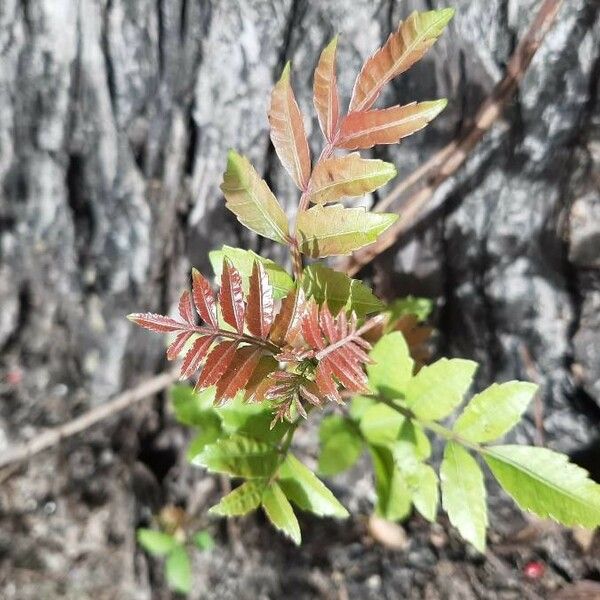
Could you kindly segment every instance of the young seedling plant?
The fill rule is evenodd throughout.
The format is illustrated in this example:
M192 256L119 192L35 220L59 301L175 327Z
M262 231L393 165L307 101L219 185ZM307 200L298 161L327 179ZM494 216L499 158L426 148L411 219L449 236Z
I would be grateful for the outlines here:
M366 449L372 459L379 516L394 521L406 518L413 508L433 522L441 505L462 537L483 553L488 522L483 462L498 482L523 510L571 526L596 527L600 522L600 486L566 456L545 448L498 443L520 420L537 390L533 383L514 381L493 385L473 396L461 410L478 365L470 360L446 357L424 366L422 344L430 331L422 325L430 308L426 301L407 297L386 307L366 285L316 261L305 266L305 260L348 254L375 241L398 217L343 204L347 199L370 193L389 182L397 171L391 163L362 157L357 151L397 142L423 128L446 107L446 99L380 108L373 108L384 86L423 57L453 16L452 8L411 14L364 64L356 80L346 115L342 113L336 79L336 36L322 52L314 74L314 104L325 143L319 157L312 162L302 116L292 89L288 63L273 90L268 114L271 137L277 155L300 192L297 213L292 225L272 191L246 158L231 150L221 188L228 208L251 231L290 248L293 277L279 265L248 250L226 247L209 255L221 288L216 295L207 277L193 269L190 289L181 295L178 318L148 313L129 315L130 320L150 330L174 336L166 354L171 361L182 354L181 379L197 378L194 388L179 385L172 393L177 419L199 430L187 452L192 463L242 482L211 509L211 513L228 517L242 515L261 507L272 524L299 545L301 535L295 509L342 519L349 513L311 469L292 452L293 435L305 420L330 404L338 410L320 421L320 475L331 476L351 467ZM431 463L431 434L446 442L438 471ZM447 419L459 412L451 425Z

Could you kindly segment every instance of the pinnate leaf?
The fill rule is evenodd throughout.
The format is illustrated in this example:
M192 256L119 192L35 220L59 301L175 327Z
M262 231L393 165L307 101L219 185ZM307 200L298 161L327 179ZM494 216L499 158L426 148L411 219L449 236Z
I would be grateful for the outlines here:
M318 471L321 475L328 476L334 475L348 469L354 465L362 453L363 447L363 441L354 423L337 415L333 415L324 418L321 422L319 431L320 449L318 464Z
M301 541L301 534L297 518L290 503L281 488L277 483L273 483L263 492L262 502L262 506L271 523L280 531L290 538L298 546Z
M311 512L320 516L330 516L344 518L348 516L348 512L335 497L329 489L317 478L315 474L290 453L279 468L279 484L287 498L303 510Z
M329 268L320 264L316 263L307 266L304 270L302 278L302 286L307 298L313 298L320 305L326 303L331 311L335 315L342 309L348 312L354 311L360 317L380 310L385 306L363 282L349 277L343 273Z
M396 144L402 139L422 129L442 111L448 103L444 98L436 101L414 102L404 106L399 105L388 108L361 112L352 112L342 121L340 135L339 147L349 150L370 148L379 144Z
M311 165L309 149L301 113L292 90L290 79L290 64L288 61L279 80L273 90L271 97L271 103L268 116L271 129L270 131L272 143L281 162L299 188L305 190L309 182Z
M199 367L201 363L204 359L209 348L212 344L214 340L214 336L210 335L206 336L202 335L197 337L185 356L182 362L180 379L184 379L191 376Z
M192 268L192 293L197 312L203 321L214 328L218 327L216 300L214 293L209 283L198 270Z
M336 74L336 53L338 37L336 36L324 49L321 54L314 75L313 98L320 126L324 136L328 141L332 142L337 132L340 108Z
M246 250L225 245L219 250L211 251L208 255L216 277L220 279L222 273L225 256L238 271L242 278L242 284L244 293L248 294L250 289L250 279L255 262L259 260L267 272L269 280L269 282L273 289L273 298L280 299L287 295L293 286L293 281L290 275L279 265L273 261L262 257L250 250Z
M406 518L410 512L412 504L407 484L401 472L396 466L391 450L384 446L371 445L369 449L372 459L375 477L375 485L377 494L376 515L391 521L397 521Z
M361 158L358 153L352 153L347 155L321 160L315 167L312 174L309 187L309 198L312 203L321 204L329 203L344 197L353 197L360 196L373 191L385 184L396 175L396 169L394 165L380 160Z
M222 516L242 516L257 508L261 503L263 492L266 486L266 482L259 480L249 480L244 483L222 498L218 504L212 507L209 511L210 513Z
M250 291L247 298L247 306L246 321L248 330L252 335L263 339L267 338L273 321L274 305L274 301L272 288L269 283L267 273L264 267L259 261L255 261L250 281Z
M375 445L383 445L391 443L396 440L405 421L405 419L401 414L390 407L382 403L376 403L365 410L360 420L360 429L366 440Z
M367 212L363 207L353 208L345 208L340 205L326 206L317 205L308 210L301 212L298 216L298 228L301 242L299 247L303 253L314 258L347 254L373 242L389 227L397 220L398 215L385 213L377 213Z
M453 442L448 442L445 447L443 460L440 468L440 472L443 508L447 512L451 523L457 528L461 535L481 552L485 550L485 534L488 521L487 516L486 495L483 474L475 459L461 446Z
M191 591L192 579L191 567L189 557L184 547L179 544L168 556L165 565L165 575L170 588L182 594L187 594Z
M478 365L473 361L462 359L450 359L442 358L431 365L423 367L407 384L405 390L405 397L408 407L420 418L426 420L439 420L449 415L455 407L461 403L464 395L471 385L473 377Z
M198 380L196 387L198 389L206 388L217 383L222 376L229 367L234 356L238 345L238 341L224 341L215 346L208 356L206 362Z
M126 316L129 320L146 329L159 333L171 333L180 331L183 329L189 329L188 324L180 322L170 317L153 313L133 313Z
M255 478L268 478L272 475L278 463L278 454L276 449L269 444L241 436L233 436L229 438L217 441L216 443L206 447L201 454L195 457L193 463L206 468L212 472L217 472L250 479Z
M178 543L172 535L151 529L139 528L137 531L137 541L146 551L154 556L164 556L171 552L176 547Z
M490 469L502 487L517 503L524 510L530 511L543 518L549 518L568 526L583 526L591 529L600 525L600 485L589 479L587 471L569 461L567 456L545 448L511 445L487 447L483 456Z
M227 400L234 398L238 391L245 387L258 364L263 353L263 349L248 345L236 349L233 357L222 377L216 383L216 403L221 403Z
M369 355L373 362L367 368L370 386L376 391L391 400L401 398L404 393L406 387L412 376L414 366L414 362L410 356L409 349L403 335L399 332L393 332L382 337L374 346Z
M287 244L288 236L288 224L286 215L265 181L261 179L255 169L246 158L233 151L229 151L227 167L221 186L221 190L226 199L226 207L234 213L239 221L249 229L260 235L283 244Z
M473 442L489 442L502 436L518 423L539 386L528 382L511 381L501 384L494 384L478 394L474 396L456 422L453 429L463 438Z
M454 14L454 9L448 8L439 10L423 12L413 12L405 21L400 23L397 31L391 34L385 44L372 55L364 64L355 83L349 109L351 111L359 111L368 109L376 100L385 84L408 69L423 56L438 38Z
M219 301L224 321L235 329L239 333L243 333L244 327L245 307L241 276L228 259L225 258L221 278L221 287L219 295Z

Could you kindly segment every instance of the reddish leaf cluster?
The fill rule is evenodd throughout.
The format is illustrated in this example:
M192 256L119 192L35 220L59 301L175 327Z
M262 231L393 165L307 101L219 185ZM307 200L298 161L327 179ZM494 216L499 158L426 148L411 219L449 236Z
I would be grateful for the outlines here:
M277 347L268 340L274 321L274 308L273 293L264 268L259 261L255 262L251 276L250 293L244 298L241 276L229 261L225 260L222 273L220 293L217 300L208 281L195 269L192 273L192 292L184 291L179 302L179 313L181 320L149 313L129 315L130 320L145 328L161 333L177 333L176 337L167 350L167 357L171 360L177 357L188 343L192 342L184 357L181 368L181 378L190 377L204 364L196 385L197 389L217 385L216 399L220 402L234 397L238 391L246 387L264 357L276 351ZM201 320L201 324L196 324L194 308ZM225 325L219 324L219 307Z
M301 287L293 290L283 299L276 316L272 289L263 265L256 260L250 277L248 294L244 296L241 275L226 258L223 268L218 299L207 280L195 269L192 273L192 292L183 292L179 304L179 319L149 313L129 315L130 319L141 326L159 333L176 333L175 339L168 348L167 355L171 361L187 347L181 367L181 378L189 378L202 367L196 386L199 390L216 384L216 401L220 403L235 396L243 388L248 401L271 401L275 406L275 419L292 418L292 408L304 417L306 413L303 402L319 407L326 401L342 402L339 386L354 393L367 390L364 366L368 361L369 343L361 336L378 324L382 317L375 317L358 329L356 315L347 316L343 310L335 318L325 304L320 308L313 300L307 301ZM201 322L196 324L196 312ZM219 323L219 312L224 323Z

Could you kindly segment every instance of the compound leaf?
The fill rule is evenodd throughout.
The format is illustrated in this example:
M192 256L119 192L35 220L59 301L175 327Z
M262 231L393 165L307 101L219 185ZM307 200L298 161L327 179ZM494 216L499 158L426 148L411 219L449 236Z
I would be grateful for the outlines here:
M228 163L221 186L221 190L226 199L226 207L235 214L238 220L249 229L260 235L286 245L288 238L288 223L286 215L265 181L261 179L255 169L245 157L232 150L228 155Z
M367 366L367 370L370 386L376 391L391 400L401 398L404 393L406 387L412 376L414 366L414 362L410 356L409 348L401 332L392 332L382 337L374 346L369 355L373 362Z
M370 148L379 144L394 144L422 129L440 113L447 106L447 100L441 99L435 101L415 102L405 105L399 105L388 108L349 113L341 123L339 147L349 150Z
M567 456L545 448L511 445L487 447L483 454L484 459L501 486L517 503L523 509L531 512L543 518L549 518L568 526L580 525L591 529L600 525L600 485L589 479L587 471L569 461Z
M384 305L365 284L358 280L350 278L342 272L336 271L320 264L316 263L307 266L304 270L302 278L302 286L307 298L314 298L319 305L326 303L329 308L335 316L342 308L347 312L353 311L360 317L381 310Z
M273 295L275 299L284 298L293 286L293 281L290 275L279 265L273 261L262 257L251 251L225 245L219 250L211 251L208 255L216 277L220 279L222 274L224 258L227 258L238 271L242 278L242 285L244 293L248 294L250 290L250 279L254 263L257 261L261 262L267 272L269 282L273 289Z
M276 529L282 532L292 540L298 546L301 541L301 534L297 518L289 501L278 484L274 482L264 491L262 499L262 506L267 516Z
M146 551L154 556L164 556L170 553L178 544L177 540L172 535L159 531L143 528L139 528L137 531L137 541Z
M210 513L222 516L239 516L244 515L255 509L261 504L263 492L266 486L266 482L261 480L251 480L245 482L221 499L219 503L210 508Z
M337 132L340 108L335 65L337 44L338 39L337 35L324 49L321 54L314 75L313 99L319 122L323 134L328 141L333 141L334 137Z
M372 55L364 64L355 83L349 109L351 111L360 111L368 109L376 100L385 84L407 70L420 59L439 37L454 14L454 9L448 8L424 12L413 12L405 21L401 22L396 32L391 34L385 44Z
M191 567L189 557L184 547L179 544L168 556L165 565L165 574L167 582L170 588L182 594L187 594L191 591L192 579Z
M478 365L473 361L462 359L450 359L442 358L431 365L423 367L407 384L405 390L405 397L408 407L420 418L426 420L439 420L451 413L453 409L461 403L464 395L470 386Z
M353 208L345 208L341 205L325 206L317 205L298 214L298 229L300 237L300 248L303 253L315 258L336 255L345 255L375 241L379 235L394 223L399 215L384 213L372 213L361 207Z
M313 171L309 187L309 198L312 203L319 204L324 204L332 202L344 197L351 197L362 196L375 190L385 184L396 175L396 169L393 164L374 159L362 159L358 153L352 153L344 156L334 157L318 162Z
M197 465L202 466L212 472L217 472L250 479L255 478L267 478L272 475L278 464L278 454L275 448L269 444L241 436L233 436L227 439L220 440L213 444L206 447L192 462Z
M440 468L440 472L443 508L448 514L451 523L457 528L461 535L481 552L485 550L485 535L487 524L487 518L486 495L483 474L475 459L461 446L453 442L448 442L445 447L443 460Z
M320 516L328 516L344 518L349 516L348 512L335 497L331 491L317 478L315 474L290 453L289 453L279 469L279 484L287 498L303 510L311 512Z
M319 432L320 444L320 452L318 462L318 472L326 477L337 474L352 467L361 455L363 448L363 441L354 424L348 420L336 415L330 415L321 421Z
M268 117L271 128L270 132L272 143L281 162L299 188L305 190L309 182L311 165L309 149L302 116L294 95L290 81L290 64L288 61L279 80L273 89Z
M538 385L526 382L511 381L501 384L494 384L473 397L456 422L453 428L461 437L473 442L487 442L498 438L506 433L519 422L529 403L535 394Z

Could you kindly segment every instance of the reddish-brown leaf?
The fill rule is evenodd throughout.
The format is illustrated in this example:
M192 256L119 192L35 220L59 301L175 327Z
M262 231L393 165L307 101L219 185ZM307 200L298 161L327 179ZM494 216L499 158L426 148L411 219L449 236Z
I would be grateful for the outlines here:
M254 263L250 280L249 293L247 297L246 324L250 333L259 338L266 339L270 331L273 320L274 303L273 298L273 290L269 282L267 273L261 262L257 260Z
M330 142L332 142L337 132L339 120L339 111L340 111L335 64L337 43L337 35L325 48L322 52L314 74L313 99L319 122L322 131L326 139Z
M244 346L237 349L229 368L217 383L215 403L219 404L234 397L239 390L245 387L257 366L264 351L254 346Z
M191 325L195 324L194 320L194 316L192 302L190 293L186 289L182 294L180 298L178 307L179 313L183 320Z
M257 365L245 387L245 400L251 402L260 402L265 400L265 393L270 383L268 378L270 374L277 370L278 366L278 362L270 355L263 355L260 359Z
M271 139L280 160L298 187L302 190L306 189L310 176L311 165L309 149L301 113L293 93L290 81L290 63L286 64L280 79L273 89L268 117L271 129L270 131Z
M214 347L208 356L204 367L196 385L196 389L202 389L210 386L216 383L222 376L229 367L234 356L238 343L237 341L223 341Z
M305 312L302 322L302 332L306 343L316 351L314 357L318 360L315 381L320 394L331 400L338 402L342 401L337 383L352 392L363 392L367 390L367 377L363 366L371 360L365 350L370 349L370 345L361 336L361 330L357 330L357 319L353 313L349 319L343 310L335 318L325 303L319 310L319 306L312 300Z
M190 329L188 324L179 322L172 318L154 313L131 313L127 318L138 325L145 328L158 333L170 333Z
M370 148L378 144L393 144L423 128L445 108L447 100L437 100L392 107L384 109L349 113L342 122L338 146L349 150Z
M304 316L301 323L302 333L305 340L310 347L316 350L319 350L324 348L326 344L322 337L319 322L319 307L313 299L308 305Z
M185 345L194 333L193 331L185 331L178 334L173 342L169 346L167 350L167 360L174 360L180 353Z
M201 336L196 339L186 354L182 363L180 379L184 379L190 377L199 367L214 340L214 336L210 335L208 336Z
M194 301L198 313L202 320L208 325L216 329L218 328L217 312L215 296L208 281L203 277L199 271L192 269L192 289Z
M286 344L294 346L300 338L302 317L304 313L306 302L303 288L299 287L290 291L287 296L283 299L280 310L274 320L271 330L269 338L273 343L279 346Z
M438 38L454 14L454 9L441 9L441 10L422 12L413 12L405 21L400 23L397 31L391 34L385 44L372 55L364 64L355 83L349 108L350 112L366 110L372 106L385 84L407 70L425 54Z
M239 334L243 333L244 325L245 308L241 277L238 271L226 257L223 264L223 269L221 279L221 288L219 294L219 301L224 321L235 329Z

